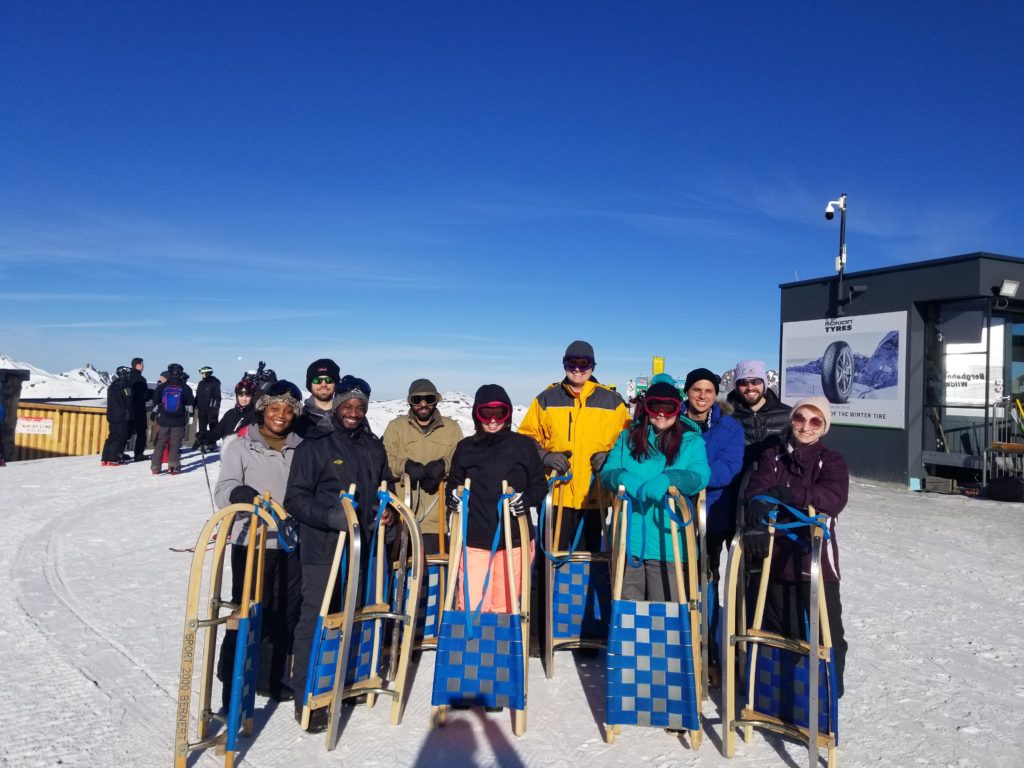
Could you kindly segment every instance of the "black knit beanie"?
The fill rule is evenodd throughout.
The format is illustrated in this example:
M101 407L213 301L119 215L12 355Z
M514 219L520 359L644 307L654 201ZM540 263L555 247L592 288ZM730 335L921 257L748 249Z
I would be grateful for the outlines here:
M675 385L664 382L658 382L652 385L647 389L645 398L654 398L671 399L681 403L682 398L679 391Z
M330 359L324 358L315 361L308 366L306 377L306 389L311 391L312 379L321 376L330 376L336 384L340 378L340 369L337 363Z
M714 386L717 394L719 388L721 379L718 375L706 368L697 368L688 373L685 380L684 391L688 391L693 384L699 381L704 380L710 381Z

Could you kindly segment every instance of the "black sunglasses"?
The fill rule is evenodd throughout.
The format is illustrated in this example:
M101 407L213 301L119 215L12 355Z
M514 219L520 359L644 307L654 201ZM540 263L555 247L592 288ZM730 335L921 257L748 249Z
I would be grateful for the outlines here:
M437 395L431 394L417 394L409 396L409 403L412 405L416 405L422 403L429 405L433 405L437 403L438 399Z

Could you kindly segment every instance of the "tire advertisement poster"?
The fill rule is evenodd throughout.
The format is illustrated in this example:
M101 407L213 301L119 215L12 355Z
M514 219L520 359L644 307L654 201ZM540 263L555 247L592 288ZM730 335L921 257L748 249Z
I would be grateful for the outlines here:
M907 323L907 311L783 323L781 399L790 405L807 395L825 396L831 404L833 424L901 429L905 426L906 380L905 342Z

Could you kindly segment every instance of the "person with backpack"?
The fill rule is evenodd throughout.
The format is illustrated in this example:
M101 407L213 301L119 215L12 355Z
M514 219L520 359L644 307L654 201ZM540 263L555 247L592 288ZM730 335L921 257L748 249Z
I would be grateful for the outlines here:
M201 448L207 452L216 449L216 440L210 438L209 431L218 424L221 401L221 382L214 374L211 366L203 366L200 370L201 379L196 388L196 409L198 416L197 431L193 449L197 450Z
M121 466L125 457L122 453L127 442L132 411L132 387L130 379L132 369L126 366L117 367L115 380L108 386L106 417L108 424L108 436L104 444L101 457L101 466Z
M167 367L167 379L156 387L153 398L156 405L156 418L158 430L151 459L151 470L153 475L159 475L162 471L164 448L168 448L168 474L175 475L180 473L180 456L182 444L195 401L194 394L186 382L187 377L180 363L172 363Z

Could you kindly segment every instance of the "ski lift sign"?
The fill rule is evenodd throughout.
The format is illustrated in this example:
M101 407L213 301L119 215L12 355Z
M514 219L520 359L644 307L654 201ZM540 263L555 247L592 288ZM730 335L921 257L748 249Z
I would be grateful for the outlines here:
M905 427L906 373L905 343L907 323L907 311L784 323L782 337L782 374L781 399L789 405L808 395L824 396L830 402L833 424L901 429Z

